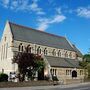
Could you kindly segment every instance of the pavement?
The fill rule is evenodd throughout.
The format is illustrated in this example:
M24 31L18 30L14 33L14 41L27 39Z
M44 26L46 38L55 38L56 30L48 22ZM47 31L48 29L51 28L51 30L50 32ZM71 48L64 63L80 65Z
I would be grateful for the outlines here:
M75 84L63 85L49 86L40 86L26 87L22 87L8 88L0 88L0 90L90 90L90 82L86 82L88 83L81 83Z
M52 89L57 88L65 88L63 89L68 88L76 87L89 85L90 87L90 82L86 82L88 83L82 83L74 84L62 85L50 86L41 86L31 87L30 86L31 90L42 90L51 89L54 88Z

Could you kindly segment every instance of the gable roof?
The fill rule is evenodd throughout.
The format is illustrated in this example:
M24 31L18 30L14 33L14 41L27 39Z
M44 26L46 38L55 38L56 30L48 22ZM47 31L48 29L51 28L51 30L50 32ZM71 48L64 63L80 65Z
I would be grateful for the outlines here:
M14 40L26 42L28 42L32 43L46 46L53 47L61 49L64 49L74 51L73 47L72 47L65 37L63 37L51 34L41 31L30 28L23 26L19 25L9 22L9 23L11 30L11 31L13 35Z
M74 59L65 58L57 57L49 56L45 56L50 65L50 66L55 67L62 67L75 68L80 68L79 63L79 61Z

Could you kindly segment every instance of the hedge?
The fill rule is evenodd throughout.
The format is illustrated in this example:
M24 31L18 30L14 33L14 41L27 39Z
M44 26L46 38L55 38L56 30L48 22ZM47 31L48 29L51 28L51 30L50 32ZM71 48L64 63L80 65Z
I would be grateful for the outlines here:
M0 76L0 82L7 82L8 80L8 75L4 73L1 73Z

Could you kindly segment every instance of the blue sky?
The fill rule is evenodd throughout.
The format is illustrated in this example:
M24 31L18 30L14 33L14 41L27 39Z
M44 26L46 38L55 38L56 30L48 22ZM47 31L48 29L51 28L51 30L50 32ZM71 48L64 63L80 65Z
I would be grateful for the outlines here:
M65 36L74 44L80 49L83 54L87 53L90 47L90 0L0 0L0 38L1 38L6 21L8 20L15 23L30 27L47 32L55 34L61 36Z

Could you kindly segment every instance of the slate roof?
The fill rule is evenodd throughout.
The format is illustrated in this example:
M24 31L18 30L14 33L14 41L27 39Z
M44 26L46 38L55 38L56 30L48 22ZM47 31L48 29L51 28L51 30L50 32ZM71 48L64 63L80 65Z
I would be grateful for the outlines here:
M55 67L64 67L75 68L79 68L80 66L79 65L79 61L74 59L65 58L57 57L49 56L45 56L50 65L50 66Z
M30 42L36 44L47 46L52 47L63 49L74 51L73 47L72 47L65 37L63 37L51 34L41 31L30 28L23 26L19 25L9 22L9 23L11 30L11 31L13 35L14 40L17 40L26 42Z

